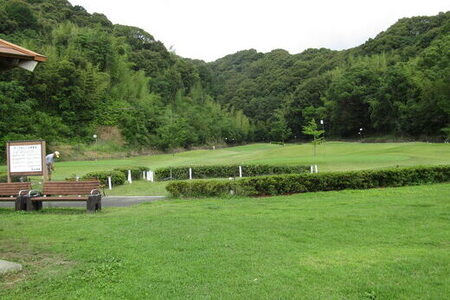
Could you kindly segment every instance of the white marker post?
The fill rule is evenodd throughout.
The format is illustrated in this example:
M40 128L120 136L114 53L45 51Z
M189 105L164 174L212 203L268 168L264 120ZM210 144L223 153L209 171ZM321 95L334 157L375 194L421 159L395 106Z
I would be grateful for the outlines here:
M132 181L131 170L128 170L128 181L131 185Z
M112 190L112 183L111 176L108 176L108 186L109 190Z
M314 168L312 164L310 167L310 173L314 173Z
M242 178L243 177L242 166L239 166L239 177Z
M78 176L76 176L76 181L79 181L80 177Z
M192 168L189 168L189 179L192 180Z
M154 172L152 171L148 171L146 174L146 180L149 181L154 182Z
M143 177L144 180L146 177L146 171L143 171L143 175L142 173Z
M313 165L315 166L314 170L315 168L315 173L318 173L318 166L317 165Z

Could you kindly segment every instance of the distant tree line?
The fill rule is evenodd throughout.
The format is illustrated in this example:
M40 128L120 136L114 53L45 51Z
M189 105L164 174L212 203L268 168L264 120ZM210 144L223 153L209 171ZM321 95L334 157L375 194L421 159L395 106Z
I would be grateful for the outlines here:
M381 34L358 47L343 51L334 51L326 49L309 49L299 54L291 55L283 50L275 50L265 55L254 50L246 50L225 57L210 64L215 82L210 92L221 105L242 110L255 126L254 140L282 140L303 137L302 128L312 120L323 120L328 136L343 138L356 138L360 127L364 129L365 135L380 136L387 135L417 138L426 136L447 138L450 131L450 11L436 16L402 19Z

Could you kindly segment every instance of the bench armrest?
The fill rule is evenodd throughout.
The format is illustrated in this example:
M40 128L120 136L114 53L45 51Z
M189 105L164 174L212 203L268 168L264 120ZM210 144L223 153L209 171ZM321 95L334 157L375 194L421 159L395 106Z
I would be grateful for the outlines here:
M19 197L22 196L23 193L24 195L28 193L30 191L28 190L20 190L18 194Z
M95 196L101 195L101 191L98 189L93 189L92 191L91 189L90 195Z
M41 195L40 191L34 190L30 190L28 193L28 197L33 197Z

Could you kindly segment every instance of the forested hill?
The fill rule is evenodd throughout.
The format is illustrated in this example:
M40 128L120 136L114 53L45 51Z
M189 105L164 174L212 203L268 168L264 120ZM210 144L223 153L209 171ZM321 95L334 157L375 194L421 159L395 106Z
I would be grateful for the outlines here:
M418 17L402 19L385 31L358 47L343 51L334 51L326 49L309 49L299 54L291 55L283 50L277 50L264 54L249 49L222 58L211 64L215 81L211 93L218 102L242 110L256 125L255 138L278 140L301 136L302 126L306 125L310 119L323 119L328 133L333 136L353 138L358 136L359 128L363 128L365 135L396 135L413 137L434 136L447 136L450 130L450 11L431 17Z
M0 74L0 140L42 138L53 143L60 142L67 143L92 141L92 135L101 131L120 131L126 143L132 147L153 147L164 150L208 143L302 139L302 127L312 119L324 119L328 136L354 138L362 126L366 135L442 136L450 132L450 12L442 13L437 16L403 19L361 46L345 51L336 51L325 49L309 49L299 54L292 55L282 49L263 54L253 50L245 50L210 63L182 58L171 52L150 34L138 28L112 24L103 14L89 14L81 6L73 6L65 0L0 0L0 37L48 56L48 61L38 66L33 74L19 69Z
M138 28L112 24L104 15L87 13L81 6L73 6L65 0L0 0L0 38L10 41L48 56L48 61L37 66L34 74L20 69L0 73L0 141L15 139L42 138L52 143L93 142L92 135L103 131L121 132L125 142L133 148L150 147L166 150L171 148L227 141L235 143L250 139L250 125L248 120L240 111L231 109L226 110L205 93L204 87L210 84L211 76L205 63L182 58L168 51L165 46L148 33Z

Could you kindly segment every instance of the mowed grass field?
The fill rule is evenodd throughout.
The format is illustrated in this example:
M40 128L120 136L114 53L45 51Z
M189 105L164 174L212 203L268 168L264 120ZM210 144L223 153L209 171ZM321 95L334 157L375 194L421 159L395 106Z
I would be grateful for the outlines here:
M446 299L450 294L450 184L438 184L411 187L312 193L278 197L186 200L166 200L123 208L108 208L94 215L86 214L84 209L48 209L34 213L15 212L11 209L0 208L0 258L22 263L25 270L21 273L0 277L0 299L164 299L169 298L258 299Z
M327 142L318 146L316 160L313 159L313 148L311 144L288 144L284 146L268 144L255 144L211 150L203 150L187 151L181 153L134 157L125 159L88 161L64 161L56 163L56 171L53 176L53 180L63 180L68 177L77 175L81 176L91 171L108 170L121 167L144 166L154 170L160 167L229 164L277 164L284 165L317 163L320 171L338 171L368 169L401 166L450 164L450 144L414 143L359 143L337 142ZM115 188L106 193L112 195L166 195L165 183L136 182L131 185L126 185ZM4 165L0 170L5 170Z

